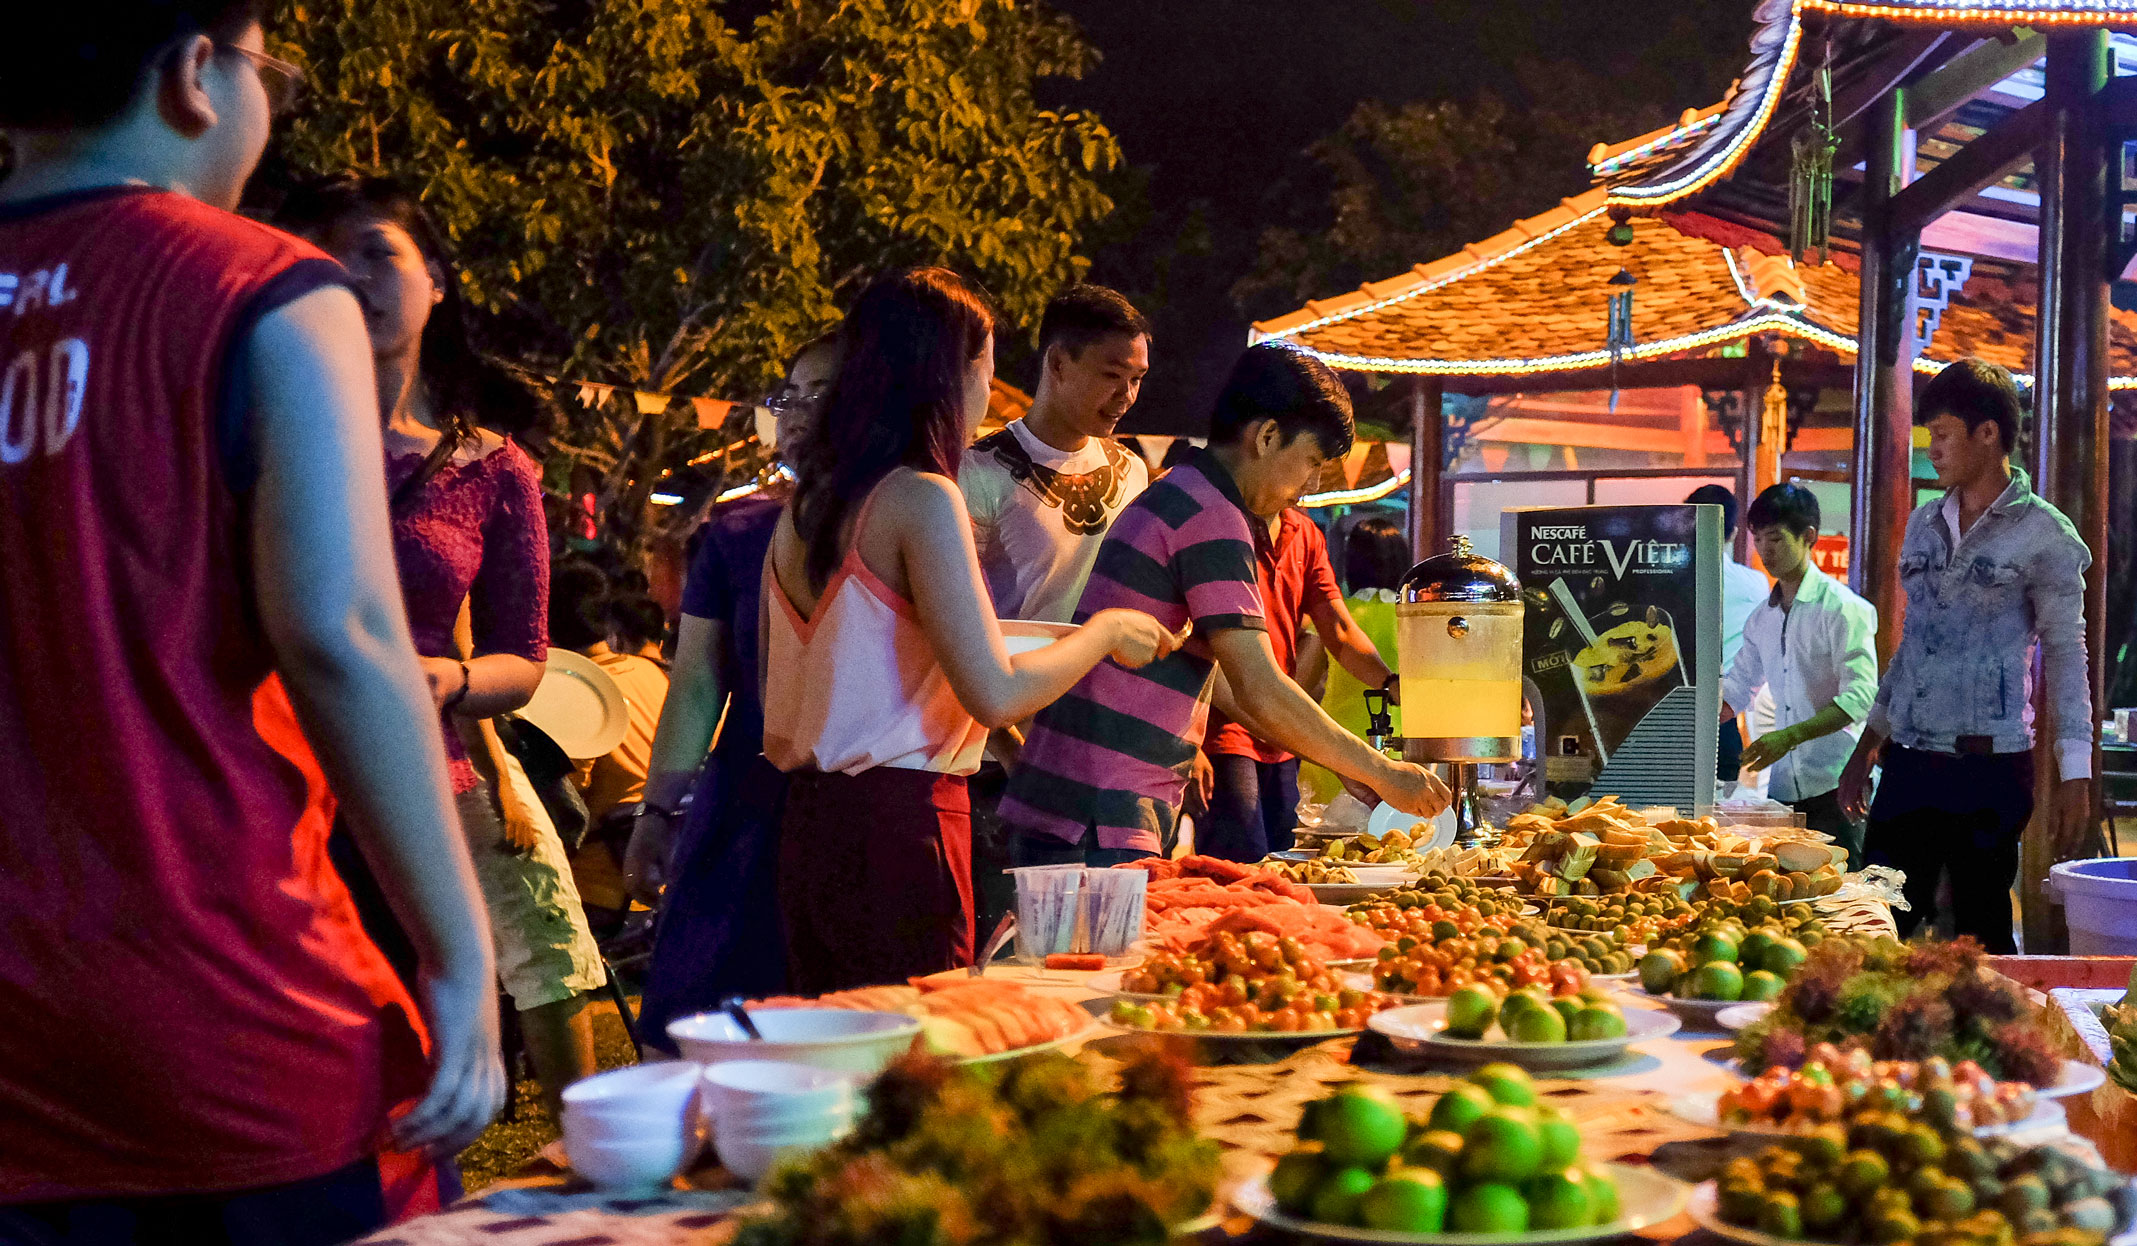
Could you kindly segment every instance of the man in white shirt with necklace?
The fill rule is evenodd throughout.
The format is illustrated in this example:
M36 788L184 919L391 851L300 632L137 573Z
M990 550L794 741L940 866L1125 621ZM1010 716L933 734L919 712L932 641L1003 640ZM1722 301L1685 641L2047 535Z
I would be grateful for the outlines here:
M958 475L970 513L982 571L1000 617L1067 623L1071 621L1101 544L1114 519L1149 483L1148 465L1114 438L1114 430L1135 401L1149 365L1150 330L1147 321L1123 296L1103 286L1077 285L1056 296L1043 314L1040 337L1041 374L1028 415L971 446Z
M1777 727L1748 744L1742 754L1745 769L1770 769L1769 794L1805 815L1807 827L1830 835L1848 850L1850 870L1862 867L1863 830L1840 807L1837 788L1878 691L1879 673L1875 647L1877 616L1873 605L1818 569L1810 557L1819 535L1820 513L1816 497L1800 485L1785 482L1766 489L1753 502L1745 518L1760 560L1776 581L1768 597L1748 616L1743 644L1723 680L1723 719L1733 718L1763 684L1772 690Z

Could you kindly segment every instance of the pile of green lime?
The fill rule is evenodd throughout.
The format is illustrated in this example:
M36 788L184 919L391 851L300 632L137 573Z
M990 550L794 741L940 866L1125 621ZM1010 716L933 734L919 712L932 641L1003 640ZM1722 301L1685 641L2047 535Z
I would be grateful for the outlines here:
M1649 994L1709 1001L1768 1001L1779 996L1788 979L1808 955L1806 942L1796 929L1778 921L1746 928L1738 918L1704 921L1696 931L1677 936L1647 952L1637 965L1643 987Z
M1560 1111L1539 1103L1529 1074L1511 1064L1497 1063L1483 1066L1436 1101L1427 1121L1408 1120L1390 1098L1371 1088L1350 1086L1307 1106L1298 1130L1299 1146L1280 1160L1268 1179L1272 1196L1287 1214L1320 1223L1408 1233L1517 1233L1608 1224L1620 1218L1618 1191L1610 1178L1581 1159L1579 1131Z
M1601 989L1590 987L1575 995L1553 996L1539 987L1520 987L1501 997L1487 986L1471 985L1457 989L1447 1000L1445 1034L1460 1039L1483 1040L1495 1023L1508 1041L1528 1043L1552 1043L1625 1037L1628 1029L1622 1009Z

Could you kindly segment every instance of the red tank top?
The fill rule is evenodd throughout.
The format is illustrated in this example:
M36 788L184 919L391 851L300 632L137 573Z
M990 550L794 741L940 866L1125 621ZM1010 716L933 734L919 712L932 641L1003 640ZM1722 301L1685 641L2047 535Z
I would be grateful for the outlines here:
M340 275L323 254L290 236L169 192L118 187L0 208L0 1204L110 1194L251 1188L319 1176L371 1152L388 1106L421 1088L421 1040L406 996L362 928L324 850L331 799L277 680L249 590L244 496L230 481L217 430L227 357L259 315Z

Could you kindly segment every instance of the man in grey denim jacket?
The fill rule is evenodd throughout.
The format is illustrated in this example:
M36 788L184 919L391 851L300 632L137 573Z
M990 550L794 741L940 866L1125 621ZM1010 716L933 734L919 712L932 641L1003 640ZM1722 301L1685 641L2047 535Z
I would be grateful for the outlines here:
M2015 383L2005 369L1972 358L1950 365L1922 389L1916 419L1930 431L1929 456L1947 495L1911 515L1898 566L1906 604L1901 640L1840 785L1842 804L1859 817L1867 796L1869 768L1888 739L1882 782L1869 812L1866 860L1903 869L1911 912L1897 914L1903 936L1933 910L1939 873L1950 868L1956 932L1975 935L1992 952L2014 951L2009 895L2019 859L2019 839L2033 809L2032 654L2039 647L2059 775L2052 829L2058 846L2074 845L2089 819L2093 726L2083 618L2084 576L2092 555L2065 516L2031 490L2027 476L2009 464L2020 408Z

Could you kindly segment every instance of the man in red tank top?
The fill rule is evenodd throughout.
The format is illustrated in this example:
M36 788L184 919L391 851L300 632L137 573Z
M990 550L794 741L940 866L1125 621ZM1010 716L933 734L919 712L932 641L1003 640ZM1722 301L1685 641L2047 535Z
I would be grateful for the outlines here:
M295 71L264 54L256 0L65 0L16 7L0 109L15 164L0 191L0 919L0 1241L337 1242L366 1232L383 1218L376 1154L382 1146L458 1148L480 1131L501 1101L490 945L394 578L367 333L340 269L303 242L230 214ZM413 1007L372 945L325 856L329 780L424 957L430 1076Z

